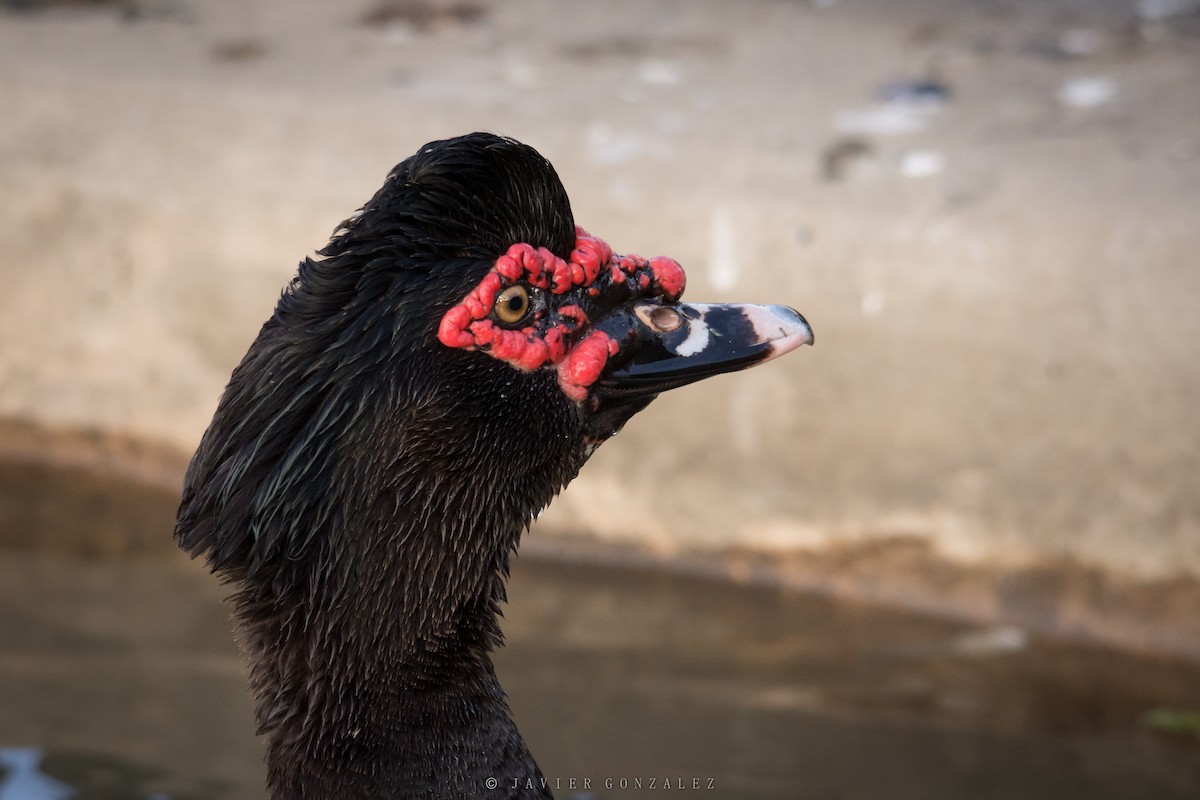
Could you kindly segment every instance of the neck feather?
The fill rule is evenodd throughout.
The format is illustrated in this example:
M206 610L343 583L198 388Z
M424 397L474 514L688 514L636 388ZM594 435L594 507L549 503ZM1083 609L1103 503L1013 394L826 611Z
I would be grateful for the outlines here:
M509 561L530 518L565 480L554 471L565 454L544 461L544 475L483 466L476 444L437 438L438 453L423 451L411 437L425 426L407 425L399 432L375 431L372 441L414 468L346 457L334 483L340 513L315 515L327 521L325 530L310 532L302 559L277 561L273 568L245 578L234 605L242 642L249 658L260 731L268 735L268 774L273 798L361 797L382 798L422 795L433 787L439 796L496 798L485 782L488 777L537 785L541 775L510 717L489 654L503 642L496 615L504 600ZM442 462L476 467L461 476L428 465Z
M293 336L281 324L269 324L235 374L188 472L176 535L186 552L205 555L212 569L239 588L233 599L239 638L248 658L259 729L266 737L272 798L383 798L417 796L502 797L478 782L490 776L537 783L538 771L509 716L488 654L503 641L496 621L511 555L530 520L576 473L584 458L582 412L566 400L550 372L522 373L483 354L437 349L398 354L384 346L353 358ZM293 369L296 365L333 363L330 374ZM399 339L419 341L410 331Z

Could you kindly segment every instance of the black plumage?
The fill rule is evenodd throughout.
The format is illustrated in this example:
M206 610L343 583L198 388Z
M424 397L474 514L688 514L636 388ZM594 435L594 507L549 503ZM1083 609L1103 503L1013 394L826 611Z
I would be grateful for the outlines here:
M476 135L428 146L396 168L359 215L342 224L318 259L307 259L235 372L188 471L176 534L179 545L238 587L233 601L240 640L250 662L259 731L269 736L269 784L273 798L408 797L430 790L444 797L498 796L484 787L485 777L537 778L539 773L509 717L487 654L502 639L496 620L511 553L528 521L574 476L583 460L583 413L563 396L551 372L522 373L493 358L431 345L441 315L471 289L511 243L525 241L567 256L576 239L569 201L551 165L528 147L498 137Z
M359 214L342 224L317 259L306 259L233 375L188 470L176 530L177 542L237 588L232 598L237 635L249 662L259 732L268 736L268 784L271 798L358 798L550 796L537 787L541 774L509 716L489 655L502 639L497 620L511 557L528 523L577 472L591 450L655 396L642 388L628 396L571 400L553 368L522 370L475 348L444 347L436 340L441 317L476 287L510 245L521 242L569 258L577 236L566 192L550 164L528 146L486 133L432 143L396 167ZM646 302L663 302L651 287Z

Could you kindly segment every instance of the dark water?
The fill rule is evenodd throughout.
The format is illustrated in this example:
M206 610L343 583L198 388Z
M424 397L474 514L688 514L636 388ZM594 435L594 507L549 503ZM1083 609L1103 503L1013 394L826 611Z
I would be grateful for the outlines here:
M1200 798L1200 741L1188 735L1168 735L1145 724L1147 711L1200 708L1200 666L1038 641L1013 628L981 629L794 594L648 571L525 559L514 571L505 623L509 644L496 660L519 724L560 797L903 798L1157 798ZM256 742L243 677L216 581L166 547L142 546L118 558L67 546L44 532L0 534L0 800L67 798L244 798L261 796L261 743ZM0 471L0 520L87 520L88 508L128 508L144 530L143 496L116 481L98 481L82 495L31 517L20 506L53 497L54 480L74 478L42 470L37 480L10 468Z

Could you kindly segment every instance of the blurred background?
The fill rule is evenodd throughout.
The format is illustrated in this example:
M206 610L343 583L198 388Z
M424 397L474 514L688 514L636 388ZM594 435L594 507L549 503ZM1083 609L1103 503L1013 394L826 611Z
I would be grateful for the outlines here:
M392 166L430 140L486 129L530 143L557 166L581 224L623 252L672 255L688 269L690 300L786 303L805 313L817 346L746 374L715 379L662 397L597 454L524 540L498 666L520 724L547 774L597 781L562 797L622 797L621 776L714 776L728 797L1195 797L1200 791L1200 263L1200 0L752 0L548 1L6 0L0 13L0 797L257 797L261 758L219 585L173 550L170 533L182 473L227 379L301 259L374 193Z

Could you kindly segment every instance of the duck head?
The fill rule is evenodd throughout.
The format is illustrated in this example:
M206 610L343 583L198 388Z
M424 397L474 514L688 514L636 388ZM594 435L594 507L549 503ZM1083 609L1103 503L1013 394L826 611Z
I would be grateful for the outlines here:
M485 133L429 144L395 168L361 211L339 227L317 258L306 258L233 375L188 470L176 530L178 544L235 586L234 619L247 657L260 731L268 735L268 784L274 797L477 796L487 775L537 776L537 769L510 720L487 653L502 641L496 619L511 555L529 522L575 474L593 450L661 392L709 376L758 364L813 340L802 316L786 307L684 304L684 270L672 259L621 255L575 225L566 193L549 162L524 144Z
M565 398L581 405L586 443L593 448L617 432L630 417L665 390L682 386L709 376L752 366L814 341L811 330L800 314L783 306L681 304L686 278L681 265L671 258L616 255L606 243L577 226L574 246L567 258L523 242L512 245L471 293L442 317L438 338L446 346L482 351L521 370L553 369Z

